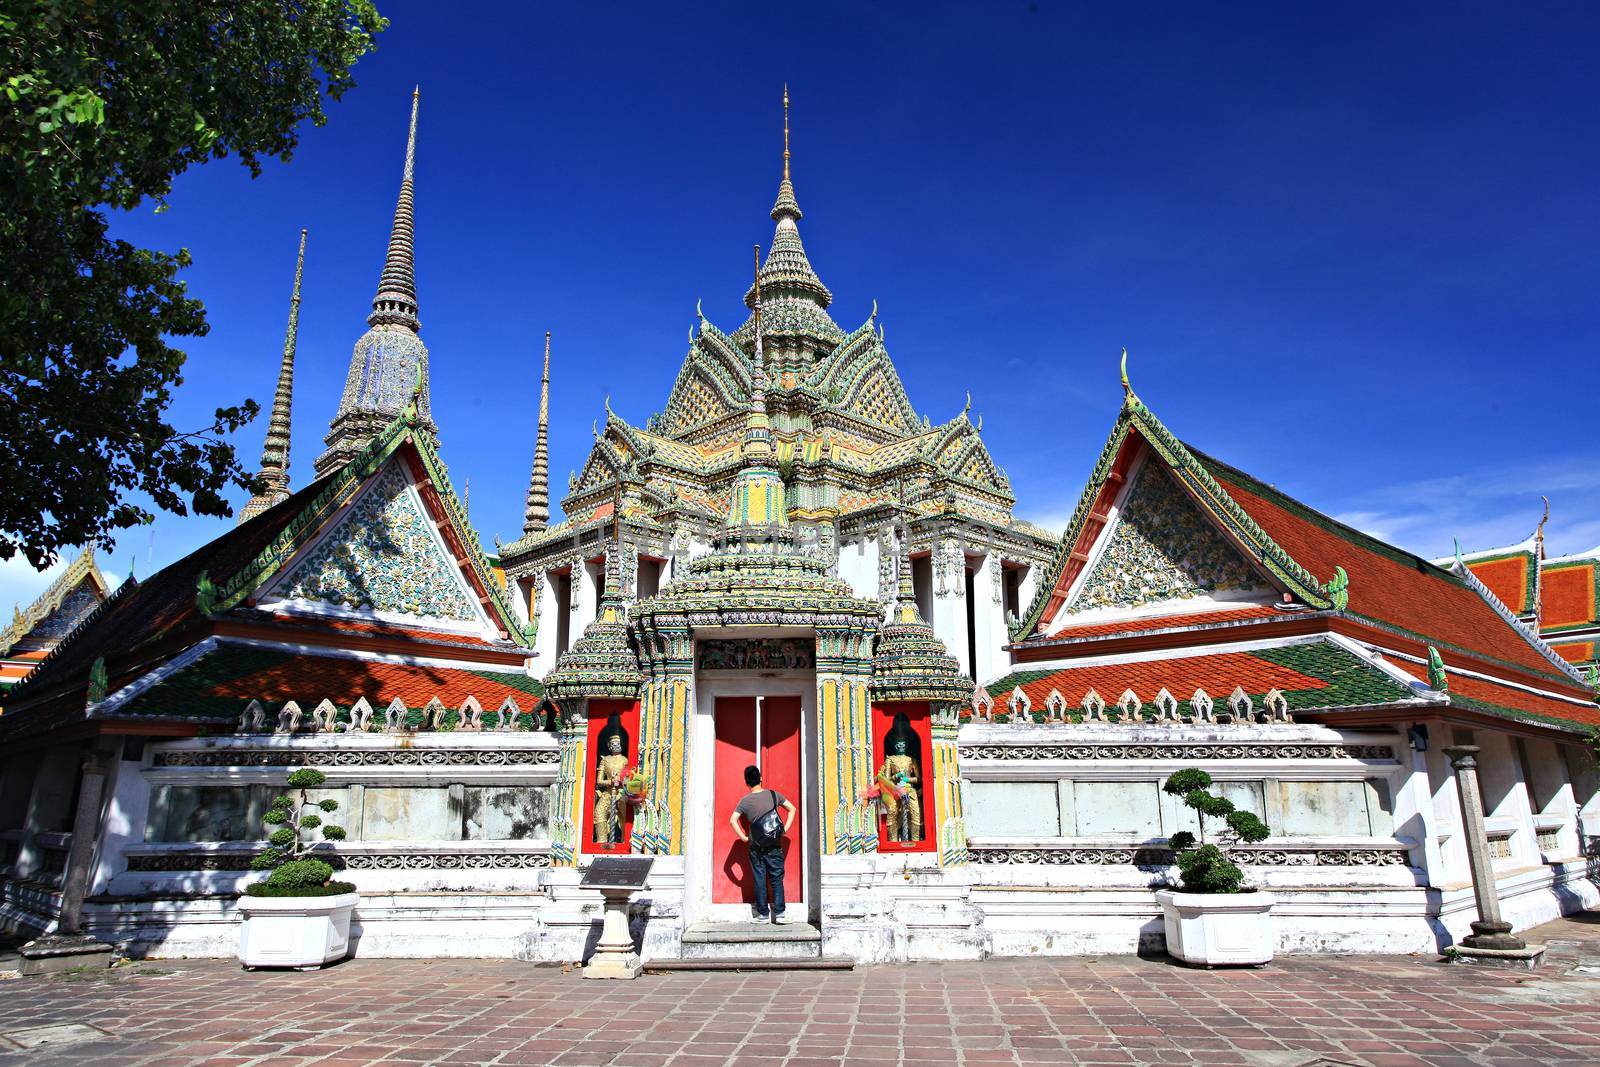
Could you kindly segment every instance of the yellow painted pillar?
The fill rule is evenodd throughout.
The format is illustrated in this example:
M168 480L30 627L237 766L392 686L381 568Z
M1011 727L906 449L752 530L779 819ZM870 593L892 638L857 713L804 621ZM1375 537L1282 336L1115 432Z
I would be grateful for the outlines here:
M661 656L652 658L649 680L641 693L640 762L648 781L648 802L636 813L632 842L633 852L679 855L683 853L685 814L687 800L689 740L692 712L690 704L690 683L692 676L691 642L687 631L663 630L664 646Z
M967 861L966 834L957 737L959 729L959 712L955 706L934 707L931 716L931 732L935 777L934 786L938 801L939 830L938 843L941 866L963 866Z
M563 708L560 712L559 751L560 756L556 781L551 853L553 865L559 867L576 867L579 851L579 837L583 823L584 783L588 726L587 715L580 709Z

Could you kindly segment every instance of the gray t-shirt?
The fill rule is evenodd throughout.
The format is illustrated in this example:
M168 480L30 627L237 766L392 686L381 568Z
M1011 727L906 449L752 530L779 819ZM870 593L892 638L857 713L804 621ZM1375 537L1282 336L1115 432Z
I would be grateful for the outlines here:
M764 788L758 792L748 793L736 804L736 811L745 821L747 828L771 811L775 800L781 816L783 805L788 802L780 792Z

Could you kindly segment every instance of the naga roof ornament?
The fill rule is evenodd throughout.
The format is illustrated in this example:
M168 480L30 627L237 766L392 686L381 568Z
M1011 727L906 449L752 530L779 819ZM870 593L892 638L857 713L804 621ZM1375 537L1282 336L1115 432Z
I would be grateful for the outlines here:
M242 523L289 497L289 460L294 364L297 346L298 322L307 229L302 227L292 289L289 312L277 386L264 446L259 474L263 487L240 511L237 522Z
M335 471L361 450L367 441L384 429L410 398L410 385L420 373L423 384L418 405L422 429L436 436L427 389L428 350L421 339L415 279L414 248L414 168L419 90L414 88L402 180L392 223L385 261L368 320L369 329L355 344L340 405L325 440L328 448L315 464L318 477Z

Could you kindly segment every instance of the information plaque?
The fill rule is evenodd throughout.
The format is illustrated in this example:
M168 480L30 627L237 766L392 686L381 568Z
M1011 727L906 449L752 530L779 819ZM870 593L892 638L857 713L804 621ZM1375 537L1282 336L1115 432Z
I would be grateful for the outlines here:
M578 886L587 889L639 890L645 887L648 875L653 865L654 856L606 856L595 859L586 870Z

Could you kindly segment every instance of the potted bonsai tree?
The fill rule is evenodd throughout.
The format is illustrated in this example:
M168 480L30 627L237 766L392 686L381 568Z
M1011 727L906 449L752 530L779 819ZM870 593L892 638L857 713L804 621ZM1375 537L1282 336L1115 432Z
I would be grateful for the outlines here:
M314 834L329 842L345 838L344 828L324 822L321 814L336 811L339 804L331 798L312 804L308 791L324 784L327 776L315 769L302 768L292 771L286 781L292 792L275 797L263 820L271 830L268 847L253 860L251 869L271 871L266 879L246 886L238 904L243 920L238 958L246 969L266 966L314 969L348 954L350 917L359 898L352 883L332 881L333 866L312 854Z
M1167 888L1156 894L1163 911L1167 953L1188 965L1205 967L1265 964L1272 959L1275 944L1269 913L1274 901L1269 893L1245 885L1243 872L1218 843L1257 842L1269 836L1270 830L1255 814L1237 809L1228 799L1208 791L1214 780L1207 772L1194 768L1177 771L1167 779L1162 788L1198 814L1199 834L1181 830L1168 837L1180 875L1181 889ZM1207 819L1219 820L1224 825L1207 841Z

